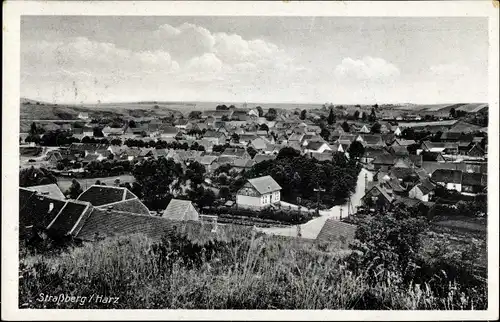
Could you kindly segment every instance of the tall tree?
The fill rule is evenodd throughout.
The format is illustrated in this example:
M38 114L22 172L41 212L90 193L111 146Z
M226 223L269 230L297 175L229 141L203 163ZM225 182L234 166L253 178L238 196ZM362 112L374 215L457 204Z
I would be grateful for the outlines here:
M76 199L83 191L79 182L75 179L73 179L72 182L72 184L65 194L67 197L68 195L70 199Z
M349 156L354 159L358 159L362 157L364 155L365 149L363 145L358 141L353 141L350 145L348 149Z
M350 127L348 123L346 122L348 121L344 121L342 124L342 128L344 132L350 132Z
M327 121L329 125L333 125L336 121L336 119L335 115L332 108L331 110L330 108L330 112L329 115L327 119Z
M451 108L449 113L450 117L455 118L456 116L456 112L455 108Z
M301 120L305 120L307 116L307 112L304 108L304 110L302 110L300 114L300 118Z
M328 129L324 128L322 128L320 134L320 135L324 140L328 141L330 136L330 131Z
M264 113L263 108L261 106L257 106L256 108L258 112L260 118L261 117L265 114Z
M373 124L371 128L371 132L375 134L379 134L381 131L381 125L377 122Z

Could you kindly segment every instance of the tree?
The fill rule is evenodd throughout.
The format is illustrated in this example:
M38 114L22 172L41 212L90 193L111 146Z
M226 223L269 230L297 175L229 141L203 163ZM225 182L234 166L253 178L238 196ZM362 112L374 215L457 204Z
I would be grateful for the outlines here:
M371 122L375 122L376 120L376 115L375 108L372 108L371 111L371 113L369 117L369 121Z
M22 169L19 173L19 186L23 187L27 187L31 186L48 184L57 183L57 179L48 169L42 168L37 169L33 167Z
M285 147L281 149L280 150L277 156L277 159L286 158L292 158L300 156L301 152L291 147Z
M221 118L221 122L222 121L226 122L229 121L229 117L227 115L223 115Z
M264 113L263 108L261 106L257 106L256 108L258 112L260 118L261 117L265 114Z
M239 143L239 135L237 133L233 133L231 136L231 138L234 142L235 143Z
M355 235L357 240L349 246L353 251L348 258L349 268L356 273L362 272L367 274L370 283L374 283L398 276L405 282L409 282L414 278L419 260L418 254L421 247L421 234L426 230L427 224L423 218L415 216L413 212L403 205L399 205L390 211L379 210L374 216L359 217Z
M75 179L72 180L72 184L70 187L66 192L65 195L72 199L77 199L78 197L83 191L79 182Z
M117 146L121 146L122 144L122 143L121 139L117 138L113 139L112 139L110 143L113 145Z
M450 117L455 118L456 116L456 112L455 108L451 108L449 113Z
M275 120L277 116L277 112L276 109L272 108L269 108L267 114L266 112L265 118L269 121L273 121Z
M359 119L359 115L360 113L357 109L354 113L353 117L355 118L353 119Z
M202 112L201 111L197 111L193 110L195 111L191 111L188 116L189 119L200 119L202 115Z
M224 104L222 105L218 105L216 106L216 110L229 110L229 107Z
M33 122L30 127L29 135L32 136L34 136L38 134L38 132L37 127L35 122Z
M134 120L130 120L128 124L130 128L136 128L136 122Z
M257 152L252 146L248 146L247 149L247 151L253 160L254 156L258 153Z
M375 134L377 134L381 132L381 125L377 122L373 124L371 128L371 132Z
M149 208L154 210L165 209L172 196L172 187L178 180L184 176L183 173L182 166L171 159L161 157L157 159L148 159L136 164L133 168L132 173L133 174L137 184L135 187L136 191L143 197L144 202Z
M219 190L219 198L228 199L230 196L230 191L228 187L226 186L222 186Z
M341 126L342 126L343 131L347 133L348 132L350 131L350 127L348 123L346 122L348 121L344 121Z
M353 141L350 145L348 149L349 156L354 159L358 160L364 155L365 149L363 145L358 141Z
M104 137L104 135L101 128L97 127L94 127L93 130L93 136L96 137Z
M332 108L331 110L330 108L330 112L329 115L327 119L327 121L329 125L333 125L336 121L336 119L335 115Z
M304 110L302 110L300 114L300 118L301 120L305 120L307 116L307 112L304 108Z
M267 124L264 123L259 126L259 130L268 132L269 130L269 128Z
M324 140L328 141L330 136L330 131L328 129L324 128L322 128L320 134L320 135Z
M204 175L206 171L205 167L203 165L196 161L191 161L187 167L186 172L186 176L185 174L186 179L191 181L192 186L196 186L200 184L204 181Z

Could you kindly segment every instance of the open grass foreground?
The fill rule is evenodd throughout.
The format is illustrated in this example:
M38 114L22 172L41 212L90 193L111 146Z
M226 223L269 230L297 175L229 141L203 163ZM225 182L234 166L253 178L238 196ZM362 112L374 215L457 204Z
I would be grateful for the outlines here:
M153 241L141 235L125 236L38 254L33 251L20 255L19 308L186 309L390 309L394 310L479 309L486 309L486 280L474 278L463 262L454 263L449 257L433 257L429 262L403 257L395 250L390 254L379 244L363 252L359 250L371 243L366 237L370 232L359 228L357 245L350 250L341 250L332 245L320 247L315 243L263 235L251 231L225 240L209 239L192 241L181 232L160 242ZM117 303L63 302L40 301L46 295L57 296L61 294L85 297L98 296L118 297ZM384 231L378 231L378 237L389 240ZM386 233L398 235L398 229L393 227ZM408 227L401 227L400 233L408 233ZM413 253L411 248L402 251Z

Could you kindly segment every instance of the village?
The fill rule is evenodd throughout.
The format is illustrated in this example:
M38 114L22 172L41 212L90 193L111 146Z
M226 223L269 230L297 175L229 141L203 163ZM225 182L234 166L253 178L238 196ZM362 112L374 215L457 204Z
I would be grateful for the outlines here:
M218 105L213 110L195 111L166 118L151 117L114 119L96 119L92 111L79 113L73 122L41 121L32 123L28 133L20 133L20 233L27 238L47 234L53 237L89 241L141 232L158 238L175 223L207 225L215 233L226 225L244 225L267 233L325 241L354 239L355 226L353 219L358 211L380 211L402 204L411 207L423 206L430 212L438 206L454 209L458 203L484 200L487 187L487 104L461 104L425 107L351 106L324 104L321 108L306 110L277 110L258 106L254 108ZM316 168L306 174L292 169L299 160L309 160ZM313 175L317 171L324 171L323 179L300 177ZM304 189L291 189L290 176ZM337 187L342 176L351 178L341 187ZM336 173L331 175L326 165L333 166Z

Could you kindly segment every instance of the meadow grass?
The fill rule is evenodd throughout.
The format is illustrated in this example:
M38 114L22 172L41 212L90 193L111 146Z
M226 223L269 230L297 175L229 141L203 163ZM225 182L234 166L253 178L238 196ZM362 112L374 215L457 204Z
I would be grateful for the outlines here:
M125 236L72 247L60 254L30 255L23 256L20 261L20 279L19 304L21 308L100 308L127 309L134 308L151 309L411 309L475 309L474 299L464 295L454 283L448 284L448 295L439 297L428 285L403 285L390 276L374 284L369 282L364 273L354 274L345 266L345 258L349 254L338 249L319 250L314 243L304 243L295 239L277 238L252 232L250 236L230 240L209 242L203 246L192 244L185 239L157 242L140 235ZM40 293L55 295L62 294L89 296L96 294L119 297L118 304L87 303L83 306L77 303L43 303L36 300Z

